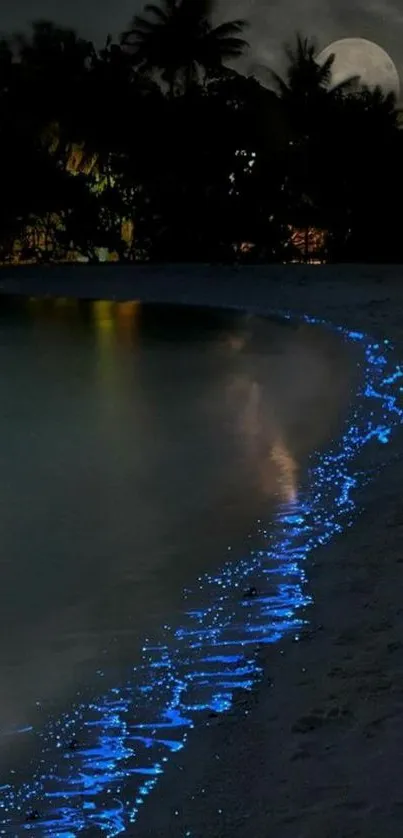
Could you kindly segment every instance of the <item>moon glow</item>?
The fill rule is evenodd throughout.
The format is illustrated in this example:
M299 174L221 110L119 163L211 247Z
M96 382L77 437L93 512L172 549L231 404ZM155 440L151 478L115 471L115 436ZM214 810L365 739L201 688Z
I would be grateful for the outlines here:
M317 60L321 65L331 54L335 55L332 71L332 83L335 85L352 76L360 76L359 83L373 89L378 84L385 93L393 92L398 99L400 91L400 81L396 66L386 51L375 43L362 38L343 38L332 43L318 54Z

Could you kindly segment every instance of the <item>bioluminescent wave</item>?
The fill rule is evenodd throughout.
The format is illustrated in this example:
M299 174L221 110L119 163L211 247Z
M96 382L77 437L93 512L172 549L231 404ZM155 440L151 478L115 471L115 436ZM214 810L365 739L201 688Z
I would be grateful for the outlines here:
M199 577L193 591L186 591L183 619L178 627L165 627L161 643L145 642L141 664L133 670L127 682L114 687L89 702L80 697L68 713L52 720L42 729L23 733L31 738L36 761L24 769L24 782L16 767L0 785L0 835L15 837L32 831L39 838L73 838L89 828L109 837L123 833L136 820L139 810L160 777L170 756L184 747L191 727L229 709L239 691L250 690L262 672L256 651L291 633L297 640L306 622L306 606L310 604L305 575L306 557L352 523L356 508L352 494L367 476L357 469L356 457L369 442L388 443L392 429L403 422L400 381L403 368L394 364L389 342L373 342L363 334L338 328L344 339L361 343L363 376L345 432L329 451L312 457L307 491L278 511L272 521L258 523L260 545L238 562L227 560L216 574Z

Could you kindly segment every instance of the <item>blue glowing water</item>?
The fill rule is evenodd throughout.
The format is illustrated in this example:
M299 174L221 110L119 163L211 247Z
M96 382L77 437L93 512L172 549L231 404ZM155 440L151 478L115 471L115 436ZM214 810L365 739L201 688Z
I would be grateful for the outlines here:
M262 549L253 550L239 562L227 561L216 575L199 577L192 591L185 591L185 609L180 627L164 627L164 640L156 646L147 640L144 645L141 664L133 670L130 680L100 695L96 701L78 700L68 713L50 721L44 730L27 733L35 739L38 758L28 783L22 782L14 771L0 787L0 836L19 836L30 830L42 838L72 838L91 828L107 836L117 836L136 820L139 810L164 770L170 756L184 747L190 729L210 716L229 710L238 691L251 689L262 672L256 650L291 633L297 640L306 622L306 606L310 604L305 568L308 555L352 524L356 508L354 492L366 477L357 467L357 456L369 442L388 444L393 429L403 422L401 403L403 368L394 363L389 341L374 342L364 334L336 328L345 340L361 343L363 354L363 376L352 413L340 441L324 454L313 456L309 473L309 487L303 498L277 511L274 522L258 522ZM306 317L308 323L320 322Z

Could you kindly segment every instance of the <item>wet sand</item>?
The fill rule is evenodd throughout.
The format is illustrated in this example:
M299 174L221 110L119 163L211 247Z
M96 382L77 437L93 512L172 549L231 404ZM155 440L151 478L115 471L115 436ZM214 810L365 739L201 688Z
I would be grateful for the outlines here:
M288 640L273 647L264 655L265 677L253 692L241 696L231 712L210 720L207 727L194 732L188 746L168 768L131 833L142 838L190 836L194 838L264 838L272 833L281 838L400 838L403 826L403 795L401 790L400 765L403 742L403 514L401 496L403 440L399 430L377 461L377 478L358 493L361 512L352 528L313 555L309 565L309 587L316 603L310 610L311 630L299 644ZM96 277L73 280L74 294L148 299L241 306L262 312L273 309L305 313L392 340L403 359L403 267L336 266L323 268L270 267L240 271L203 269L138 272L128 269L101 271L99 283ZM69 276L62 271L56 281L47 270L46 281L32 271L9 282L6 270L0 276L4 291L69 293Z
M309 569L309 589L315 604L309 612L312 624L304 639L297 643L288 640L270 648L264 656L265 678L252 694L241 696L231 712L208 722L207 729L195 732L180 762L170 766L158 789L155 807L145 808L134 835L149 838L183 836L216 838L253 836L263 838L272 832L282 838L351 838L355 836L397 838L402 834L403 806L399 766L403 745L403 644L402 637L403 515L401 509L401 462L390 465L366 492L365 507L354 528L317 553Z

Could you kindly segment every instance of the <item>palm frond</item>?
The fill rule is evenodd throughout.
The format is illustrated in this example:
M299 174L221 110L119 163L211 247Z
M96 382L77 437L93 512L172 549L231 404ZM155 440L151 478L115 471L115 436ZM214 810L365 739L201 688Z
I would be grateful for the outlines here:
M232 53L236 53L240 55L249 47L249 44L246 40L238 38L228 38L219 42L219 47L222 53L229 51Z
M269 75L277 88L281 96L286 96L290 91L288 84L284 80L277 72L270 68L267 68Z
M130 27L121 37L121 43L128 47L133 57L133 62L143 67L154 68L162 72L162 78L168 79L171 92L176 80L181 81L182 87L188 88L197 77L200 67L209 72L222 67L225 60L239 58L249 45L241 36L247 25L246 21L239 19L223 22L214 28L211 19L215 0L160 0L160 5L150 2L144 8L143 14L134 16Z
M212 30L217 38L223 38L230 37L237 34L242 33L249 25L248 21L241 19L235 20L221 23Z
M133 19L130 29L124 34L136 33L140 32L149 33L153 32L156 27L155 23L139 16Z
M331 87L331 92L333 93L344 92L348 92L354 88L358 84L360 80L360 75L355 75L347 78L339 82Z

